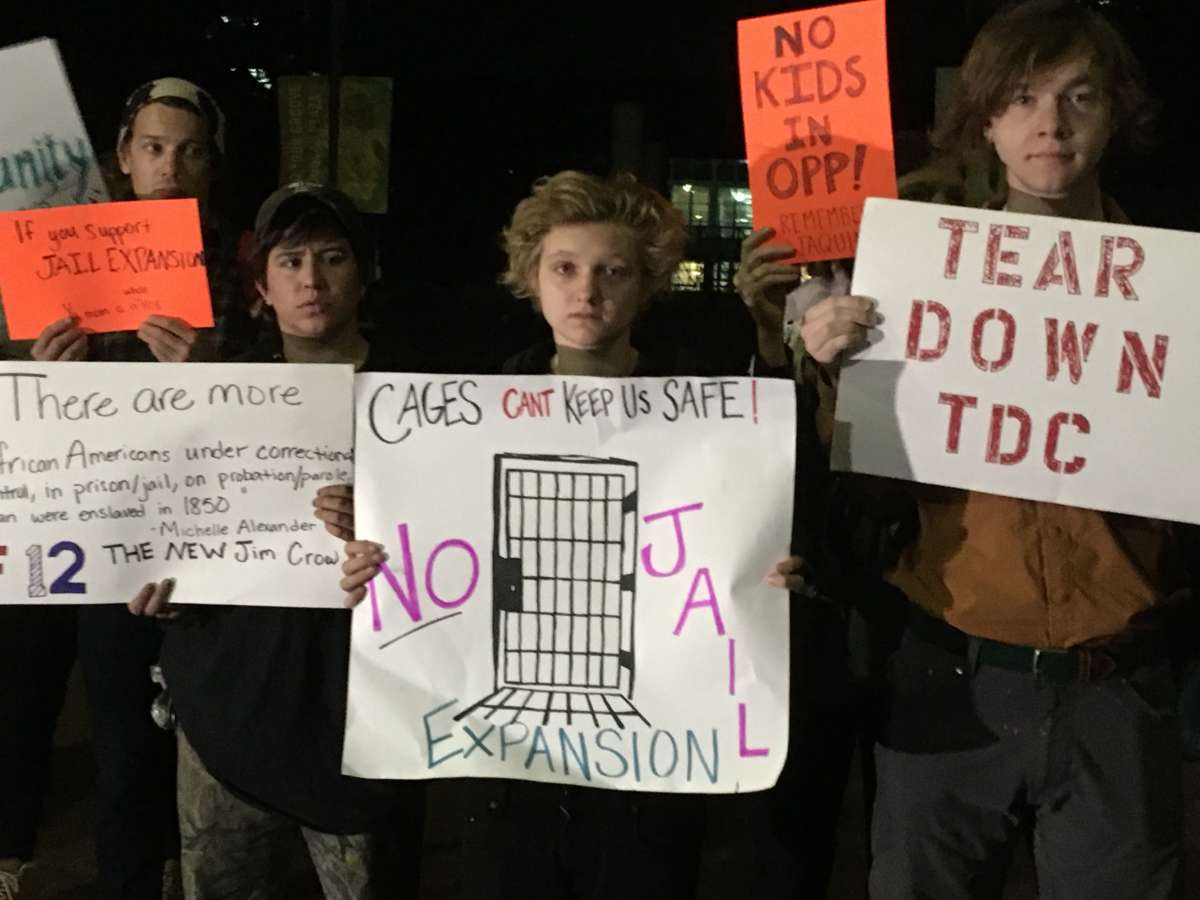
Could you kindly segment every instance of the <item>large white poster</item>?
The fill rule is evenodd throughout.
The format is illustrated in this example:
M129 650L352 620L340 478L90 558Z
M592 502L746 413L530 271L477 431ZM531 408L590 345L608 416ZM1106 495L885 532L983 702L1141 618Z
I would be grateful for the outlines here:
M764 575L788 552L792 512L795 416L794 389L789 381L753 379L629 379L367 375L357 377L356 533L383 544L390 557L354 616L344 772L378 778L503 777L637 790L705 792L755 791L774 784L786 755L788 712L788 594L763 584Z
M0 211L69 205L109 200L93 149L84 127L54 40L42 39L0 50L0 83L5 85L0 95Z
M1200 382L1200 320L1194 301L1200 278L1200 235L1166 230L908 202L871 199L862 225L852 292L877 299L882 321L869 347L843 366L838 392L833 464L847 470L1156 518L1200 523L1200 481L1195 474L1200 454L1200 412L1195 395Z
M319 487L353 481L351 366L84 363L0 363L0 604L125 603L147 582L175 577L174 602L293 606L339 606L343 600L338 585L341 545L313 515L313 499Z

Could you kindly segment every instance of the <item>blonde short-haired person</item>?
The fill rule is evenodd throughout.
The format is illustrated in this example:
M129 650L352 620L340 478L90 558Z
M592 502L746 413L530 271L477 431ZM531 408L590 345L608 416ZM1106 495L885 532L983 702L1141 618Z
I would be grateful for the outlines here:
M682 215L658 194L629 175L604 178L566 170L537 182L531 195L519 203L503 236L509 264L501 279L516 295L531 299L549 326L553 339L512 356L502 367L506 374L555 374L611 377L687 375L697 366L673 352L647 352L633 345L631 327L657 295L666 289L685 249L686 231ZM458 809L459 871L467 898L608 898L668 900L694 898L705 811L701 798L690 795L614 791L510 781L466 781L432 784L429 803ZM759 340L753 367L758 374L791 377L782 337L782 310L767 304L752 310ZM382 548L365 540L348 543L342 586L352 603L362 598L365 583L377 572ZM784 588L793 563L789 559L768 577L770 582Z

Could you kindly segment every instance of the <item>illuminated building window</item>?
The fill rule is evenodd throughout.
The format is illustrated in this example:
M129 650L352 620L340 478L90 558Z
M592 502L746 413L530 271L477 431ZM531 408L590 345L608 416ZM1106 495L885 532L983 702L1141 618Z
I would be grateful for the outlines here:
M713 272L713 289L717 291L731 293L736 290L733 283L733 279L739 267L739 262L735 261L724 260L715 262Z
M699 291L703 289L704 279L704 262L685 260L679 264L672 278L672 289L679 291Z
M709 204L710 194L708 186L687 183L680 185L672 186L671 197L672 204L684 214L689 225L706 225L709 220Z
M752 204L750 192L747 188L720 186L717 193L717 224L723 228L740 229L750 229L752 225Z

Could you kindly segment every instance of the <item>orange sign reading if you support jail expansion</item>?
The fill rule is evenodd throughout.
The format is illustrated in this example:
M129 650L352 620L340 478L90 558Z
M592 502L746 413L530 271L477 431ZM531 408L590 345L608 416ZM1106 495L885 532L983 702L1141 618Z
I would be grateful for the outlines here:
M107 332L137 329L150 313L178 317L194 327L212 327L213 320L197 203L193 198L94 204L0 213L0 294L11 339L35 339L48 324L71 314L86 332Z
M896 181L888 83L884 0L865 1L738 21L738 39L742 105L755 227L774 227L780 240L797 248L796 262L853 257L865 197L896 197Z

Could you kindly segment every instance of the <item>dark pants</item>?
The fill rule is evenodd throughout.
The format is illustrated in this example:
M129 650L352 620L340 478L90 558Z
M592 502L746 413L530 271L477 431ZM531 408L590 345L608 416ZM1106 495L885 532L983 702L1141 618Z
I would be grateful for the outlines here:
M76 607L2 606L0 610L0 807L0 858L32 859L41 814L48 790L53 737L76 651Z
M696 893L696 882L704 825L703 799L697 795L644 793L521 782L465 780L430 785L430 803L448 803L458 817L460 845L456 853L461 865L461 890L446 893L474 900L609 900L692 900Z
M1023 822L1032 821L1040 897L1045 900L1072 898L1170 898L1180 896L1182 868L1182 808L1181 767L1174 687L1167 663L1149 664L1093 684L1049 685L1034 675L983 665L974 670L968 660L909 633L893 659L881 742L876 749L878 787L873 824L872 898L972 899L1001 897L1012 847Z
M78 653L87 688L97 769L96 814L96 846L102 898L161 900L163 861L179 856L179 841L175 797L175 736L154 726L149 710L157 691L149 676L149 667L157 661L163 635L159 621L131 616L123 604L79 608Z

